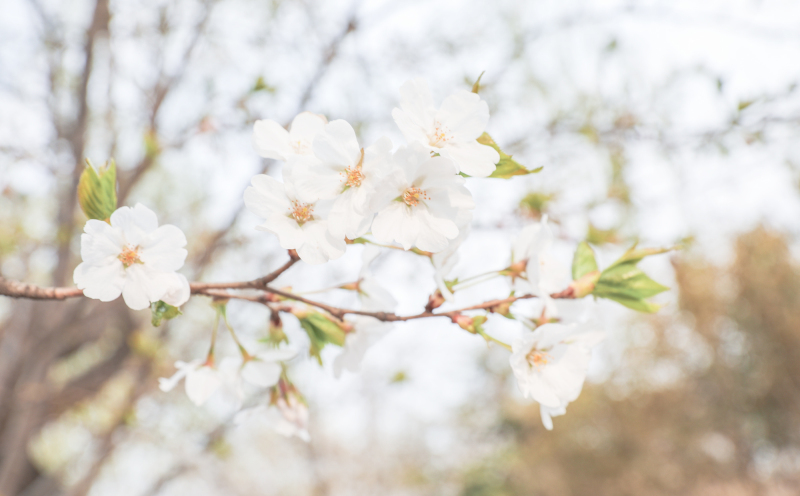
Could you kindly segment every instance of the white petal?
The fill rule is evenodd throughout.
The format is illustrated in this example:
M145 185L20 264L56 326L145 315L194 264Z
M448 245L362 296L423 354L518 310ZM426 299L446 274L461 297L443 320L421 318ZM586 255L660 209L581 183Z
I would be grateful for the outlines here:
M271 232L278 237L282 248L287 249L297 249L304 243L305 237L301 228L294 219L284 215L274 214L264 220L266 221L255 228L258 230L263 230Z
M253 145L259 155L263 157L279 160L286 160L287 156L293 152L290 142L289 132L276 122L271 120L259 120L254 123L253 138Z
M169 287L165 293L161 298L161 300L170 305L178 307L187 302L191 295L191 290L188 281L184 275L176 273L167 274L172 281Z
M119 297L125 284L125 270L122 264L119 260L113 259L102 265L90 265L85 262L78 265L73 274L73 279L76 285L79 289L83 289L85 296L106 302L114 300Z
M426 144L428 140L427 135L434 125L435 109L431 92L426 81L422 77L405 82L400 89L400 109L394 109L392 115L399 128L409 142L418 141Z
M306 111L297 115L292 122L289 133L293 141L302 140L310 145L313 141L318 133L323 130L328 120L324 116Z
M470 142L448 144L440 151L441 155L450 159L455 163L459 171L474 177L487 177L493 173L500 158L498 152L489 146L480 144L476 141L468 141Z
M133 310L141 310L149 307L151 302L155 302L161 299L170 287L170 274L156 272L141 264L134 264L126 269L126 281L122 293L123 298L126 304Z
M284 188L284 184L269 176L263 174L254 176L251 180L252 186L247 188L244 194L244 202L248 209L260 217L266 218L275 213L284 214L288 214L291 205Z
M339 166L343 169L348 167L355 166L360 159L360 147L355 132L350 124L342 119L332 121L318 134L314 140L313 147L314 153L317 158L326 163Z
M133 208L125 207L120 207L111 215L110 220L112 226L120 228L128 243L135 245L139 245L142 241L145 235L150 233L158 228L158 223L156 214L151 210L138 202Z
M126 243L121 229L113 227L104 221L89 219L84 227L85 233L81 235L81 257L84 262L97 263L109 258L116 258L121 252Z
M241 371L242 378L249 383L259 387L270 387L276 384L280 378L281 370L281 366L275 362L254 359L246 363L243 367Z
M140 257L141 261L156 270L163 271L174 271L180 269L183 265L188 253L183 247L187 244L186 238L183 232L175 226L171 225L163 225L147 235L140 244L141 248Z
M200 406L208 400L217 390L221 386L222 381L215 370L207 366L203 366L194 371L189 372L186 377L185 384L186 393L189 398L195 405Z
M446 97L435 118L443 125L461 142L476 140L484 131L488 123L489 115L488 104L480 98L478 94L465 90Z

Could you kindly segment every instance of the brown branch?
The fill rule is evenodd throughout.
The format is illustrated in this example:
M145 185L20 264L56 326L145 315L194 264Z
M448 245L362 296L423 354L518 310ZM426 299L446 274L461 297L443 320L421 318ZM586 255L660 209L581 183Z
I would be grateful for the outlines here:
M42 287L31 284L23 283L6 279L0 276L0 295L18 298L22 298L44 300L60 300L84 295L83 291L77 288L57 287Z
M449 311L436 313L428 311L406 316L399 316L391 312L373 312L335 307L285 291L269 287L262 288L264 292L259 294L251 295L233 293L220 289L195 288L193 284L192 293L209 296L216 298L237 299L265 304L275 301L269 298L269 294L274 294L321 309L340 319L345 315L350 314L368 316L387 322L399 322L419 319L423 318L440 317L454 318L464 312L478 310L490 310L499 306L513 303L520 300L536 298L536 295L528 294L487 301L482 303ZM560 292L551 294L551 298L558 299L575 299L573 288L568 288Z
M502 305L513 303L520 300L533 298L537 295L529 294L493 300L454 310L436 313L429 311L407 316L399 316L391 312L373 312L336 307L300 296L290 292L267 286L297 262L299 258L294 250L289 250L290 258L285 264L266 276L249 281L216 283L196 282L190 284L191 294L210 296L216 298L237 299L265 304L276 302L270 295L275 295L321 309L340 319L345 315L350 314L369 316L385 322L405 321L433 317L444 317L453 318L464 312L478 310L491 310ZM45 288L4 279L0 276L0 295L34 299L64 299L83 295L82 290L75 288ZM566 290L549 295L555 299L575 299L574 290L569 286ZM230 290L241 290L243 289L253 289L262 291L257 294L247 294L231 293Z

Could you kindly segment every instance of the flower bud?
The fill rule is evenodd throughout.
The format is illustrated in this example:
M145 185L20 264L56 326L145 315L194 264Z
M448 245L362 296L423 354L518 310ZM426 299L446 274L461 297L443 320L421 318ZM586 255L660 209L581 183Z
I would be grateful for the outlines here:
M463 329L471 333L476 334L477 332L473 318L471 317L460 314L457 314L451 317L452 321L457 324Z
M360 281L356 281L356 282L347 283L339 286L340 289L343 289L353 291L359 291Z
M501 303L488 308L490 312L498 314L508 318L514 318L511 314L510 309L512 302L504 302L506 303Z
M278 347L283 342L289 342L283 328L282 320L279 312L272 310L270 317L268 335L264 342L271 346Z
M573 290L574 298L582 298L590 294L594 291L596 283L599 279L601 274L599 270L595 270L584 275L570 284L570 288Z
M425 308L426 312L431 312L435 309L441 306L445 301L444 297L440 290L437 289L434 293L429 296L429 300Z

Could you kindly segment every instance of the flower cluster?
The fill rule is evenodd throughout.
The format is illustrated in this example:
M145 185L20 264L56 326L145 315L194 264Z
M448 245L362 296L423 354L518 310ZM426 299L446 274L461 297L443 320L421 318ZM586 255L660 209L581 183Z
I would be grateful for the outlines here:
M504 155L484 131L489 117L488 106L476 93L461 91L447 97L438 109L425 82L416 78L400 88L400 105L391 114L408 143L396 148L386 136L363 148L351 124L307 112L296 115L288 130L268 119L255 122L253 138L255 150L263 157L283 161L282 181L264 174L253 177L244 195L245 206L263 220L256 228L276 235L281 246L298 254L274 275L278 276L300 258L308 264L321 264L344 255L348 244L363 244L363 264L357 280L330 288L355 292L360 302L360 310L337 309L263 284L264 278L246 283L191 285L178 271L187 257L186 238L177 226L159 225L155 214L142 204L116 209L112 166L89 178L106 191L84 191L90 219L81 238L81 264L74 270L74 281L85 296L110 302L121 295L130 309L152 308L154 326L163 318L173 318L194 290L212 297L217 316L206 358L176 362L173 376L159 379L160 389L170 392L183 379L188 399L201 406L217 395L224 395L237 410L236 423L265 419L279 433L308 440L308 410L304 398L287 376L287 363L299 353L283 344L289 342L280 313L292 315L309 338L308 352L322 364L321 350L330 344L342 349L331 365L337 379L344 371L357 372L368 349L392 330L391 321L446 315L463 329L509 349L511 367L523 396L539 402L544 426L552 430L554 416L563 415L582 390L593 349L605 336L589 324L562 323L555 300L559 298L582 298L590 294L614 300L634 309L652 312L659 306L645 299L667 289L649 278L636 265L640 259L669 249L631 249L610 266L600 272L592 249L586 241L579 245L572 263L572 279L552 251L555 239L547 216L523 228L512 247L508 267L460 279L450 279L459 261L459 248L469 233L475 204L463 177L509 177L493 173L514 164L514 174L531 172ZM380 285L371 268L382 246L407 250L431 259L437 291L430 295L424 313L400 317L392 314L397 304L392 294ZM261 290L260 298L246 297L270 307L269 332L260 351L251 353L239 340L227 319L226 301L237 294L208 292L209 288ZM455 310L433 313L436 308L454 300L456 291L500 276L509 278L510 296ZM490 313L502 315L529 328L509 345L487 333ZM222 320L241 353L217 360L215 350L218 328ZM539 317L511 314L514 301L535 296L542 302ZM243 411L247 390L266 391L267 400Z
M394 150L390 139L383 137L367 148L361 146L351 125L343 120L328 121L322 116L306 112L295 117L288 131L272 120L257 121L254 128L254 146L261 156L284 161L283 183L267 175L255 176L245 194L245 205L265 221L256 228L274 233L283 248L296 250L301 259L310 264L318 264L340 257L345 251L346 239L353 240L370 232L380 243L397 243L407 250L413 247L433 253L443 251L460 234L458 219L469 218L474 203L459 171L483 178L491 174L500 157L496 150L477 141L488 123L488 106L477 94L465 91L449 96L439 109L435 108L429 88L423 80L412 80L401 87L401 108L395 109L392 116L409 143Z

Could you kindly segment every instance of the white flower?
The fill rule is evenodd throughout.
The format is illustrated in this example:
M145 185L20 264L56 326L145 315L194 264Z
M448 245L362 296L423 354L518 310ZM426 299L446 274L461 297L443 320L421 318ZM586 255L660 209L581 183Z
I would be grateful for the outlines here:
M343 370L347 370L351 372L358 372L364 356L370 347L387 334L394 327L389 323L383 322L377 319L366 316L353 316L347 320L353 325L353 330L346 335L345 342L342 353L337 356L334 361L334 377L339 378Z
M274 406L260 405L240 411L234 418L234 422L238 425L257 420L266 422L278 433L287 437L296 436L306 442L310 441L308 430L308 410L305 404L298 400L295 395L289 395L288 398L278 398Z
M459 218L455 219L459 230L459 234L455 239L451 240L447 248L441 252L433 254L431 261L435 270L434 278L438 288L445 300L449 301L453 301L453 294L447 286L445 281L459 261L459 257L458 249L469 234L472 218L472 212L469 210L461 210Z
M262 388L274 386L278 381L280 377L282 369L280 362L288 360L292 358L296 355L296 351L292 349L273 349L257 353L254 358L244 363L241 369L241 377L250 384Z
M312 143L315 137L323 128L327 122L326 117L308 112L304 112L297 115L293 120L289 132L276 122L271 120L257 120L254 125L253 142L256 150L262 157L285 161L295 156L302 155L310 155Z
M553 256L550 249L552 245L554 236L547 222L547 215L545 215L540 222L529 225L524 228L513 245L512 252L512 265L521 263L525 266L521 273L521 277L527 284L514 280L519 289L530 291L538 296L544 302L546 314L551 317L556 316L557 312L554 300L550 297L551 293L561 290L568 276L566 267Z
M542 413L543 421L547 428L549 416L563 414L567 404L577 398L583 386L590 360L592 347L605 338L603 332L589 331L575 325L549 323L541 326L531 333L527 333L512 343L512 352L510 363L523 396L532 398L546 408Z
M171 378L159 378L159 388L165 392L171 391L177 384L181 380L185 378L185 387L186 393L189 398L195 405L200 406L206 402L219 388L223 382L220 372L207 364L206 365L204 360L199 359L188 363L180 361L175 362L175 366L178 370Z
M319 199L335 199L328 217L328 228L335 237L354 239L366 233L369 229L373 214L369 207L374 190L387 171L389 155L392 145L391 141L384 137L365 150L360 147L353 129L345 120L335 120L326 125L323 131L318 134L313 143L314 157L304 157L290 160L287 166L292 169L291 174L300 197L305 201L315 201Z
M324 217L330 207L330 201L322 201L309 203L299 200L289 176L286 183L281 183L268 175L257 175L251 179L252 186L247 188L244 195L244 201L248 209L266 220L255 228L276 234L282 247L286 249L295 249L302 260L310 264L320 264L343 255L346 249L345 239L335 237L329 233Z
M83 262L76 267L73 277L78 288L83 289L85 296L103 301L111 301L122 295L126 305L135 310L147 308L151 302L162 300L171 305L180 306L188 300L191 291L186 277L175 272L182 267L187 255L185 234L173 225L158 226L156 214L140 203L133 207L121 207L112 214L109 223L97 220L87 220L81 239L81 255Z
M430 151L452 160L460 171L475 177L488 177L493 171L500 158L498 152L489 146L483 145L476 141L485 130L489 117L488 105L477 94L464 90L447 97L439 109L435 108L430 90L425 79L416 79L405 82L400 89L400 108L393 109L392 116L409 143L419 143Z
M566 403L560 406L555 408L551 408L540 404L540 414L543 424L547 430L553 430L553 424L552 417L556 416L560 416L566 414Z
M372 263L380 254L380 250L376 245L366 244L362 253L362 267L359 274L358 285L358 293L361 304L361 309L367 311L378 311L393 312L397 306L397 302L390 292L384 288L372 274L369 268Z
M407 250L414 246L426 251L437 252L444 250L452 239L458 237L459 231L455 221L463 210L474 209L474 202L470 193L464 186L464 178L456 174L451 161L443 157L431 157L421 145L413 144L407 147L401 147L392 158L392 170L381 185L372 206L378 213L372 225L372 234L382 243L398 242Z

